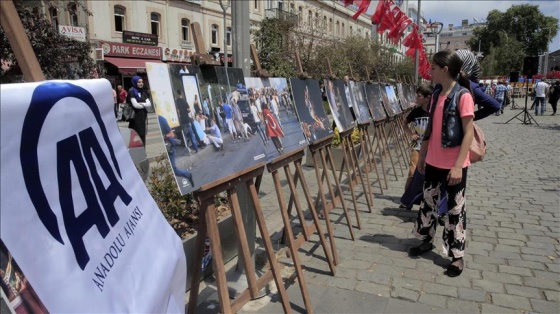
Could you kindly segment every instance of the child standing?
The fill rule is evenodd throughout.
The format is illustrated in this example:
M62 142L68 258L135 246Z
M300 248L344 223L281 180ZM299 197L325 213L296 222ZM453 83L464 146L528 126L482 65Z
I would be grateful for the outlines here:
M447 204L449 211L443 234L443 247L446 253L452 260L447 269L447 275L451 277L460 276L464 267L463 255L464 256L466 232L465 199L465 193L467 177L467 169L470 164L469 155L469 149L473 139L474 102L470 92L469 78L461 69L463 61L455 52L447 51L440 51L433 56L431 72L434 83L438 84L432 98L430 113L430 119L419 154L418 169L420 173L425 173L424 192L424 199L420 209L413 233L416 237L423 241L422 244L409 250L410 256L416 256L432 250L437 222L439 201L442 196L441 187L445 190L448 196Z

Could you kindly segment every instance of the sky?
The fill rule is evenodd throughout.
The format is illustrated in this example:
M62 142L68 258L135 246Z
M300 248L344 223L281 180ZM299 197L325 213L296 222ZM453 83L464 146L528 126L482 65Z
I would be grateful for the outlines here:
M433 22L442 22L446 28L449 24L460 25L463 19L468 19L469 23L473 23L473 17L480 21L487 19L488 12L494 9L504 12L513 5L516 5L528 3L534 5L539 5L540 11L547 16L560 18L560 1L556 0L532 1L516 0L518 1L492 1L480 0L462 1L450 0L446 1L436 0L421 0L421 10L424 18ZM560 49L560 34L558 34L549 45L549 51L555 51ZM417 0L409 0L409 4L417 4Z

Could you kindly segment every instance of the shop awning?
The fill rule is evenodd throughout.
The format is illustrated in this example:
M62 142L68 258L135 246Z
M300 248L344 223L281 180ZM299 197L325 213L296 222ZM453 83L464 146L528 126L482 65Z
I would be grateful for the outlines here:
M109 62L117 67L121 73L138 72L145 72L145 62L163 63L159 60L153 59L143 59L125 58L109 57L105 57L105 61Z

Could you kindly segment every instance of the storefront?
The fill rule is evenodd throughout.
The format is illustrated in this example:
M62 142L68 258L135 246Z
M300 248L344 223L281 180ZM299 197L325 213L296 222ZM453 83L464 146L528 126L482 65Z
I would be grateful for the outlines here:
M131 88L131 78L136 75L141 76L145 83L146 88L149 88L149 83L147 79L145 62L150 62L161 63L162 55L162 48L153 46L110 42L99 42L99 47L102 48L105 68L105 76L111 83L116 85L121 84L126 89Z

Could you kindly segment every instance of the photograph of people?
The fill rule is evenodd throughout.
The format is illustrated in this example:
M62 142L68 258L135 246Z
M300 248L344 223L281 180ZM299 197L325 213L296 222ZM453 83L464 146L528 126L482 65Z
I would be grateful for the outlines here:
M313 143L323 139L333 133L333 130L330 125L330 122L323 107L320 87L318 81L309 79L303 80L296 78L290 78L290 86L291 88L296 111L304 134L309 142Z
M258 135L265 147L268 162L284 154L306 147L307 143L294 110L289 87L286 78L258 78L246 77L245 79L251 114L247 122L251 129L253 134Z
M351 92L353 96L354 100L354 109L356 116L357 122L360 124L368 124L371 120L371 116L365 97L365 91L364 87L365 83L361 82L350 81L349 83Z
M385 108L390 111L388 111L389 116L393 116L401 112L402 110L399 104L399 101L395 92L394 86L390 85L386 85L385 88L386 93L388 102Z
M218 126L215 119L207 116L205 112L213 112L212 108L212 99L220 99L219 96L223 96L222 109L232 121L233 126L234 105L231 101L235 86L223 86L218 83L214 74L214 82L207 80L203 88L211 94L201 98L199 82L197 77L203 74L183 74L166 72L179 76L183 86L176 89L171 89L173 79L161 75L160 71L150 68L148 74L158 84L153 84L152 92L160 96L153 101L162 133L162 145L166 145L168 158L181 194L191 193L203 186L235 174L260 162L265 161L264 148L260 139L254 137L245 142L230 143L237 130L233 129L231 133L225 134ZM179 123L175 126L168 122L167 116L172 116L165 110L167 102L174 104L173 109L179 117ZM161 98L168 93L158 93L158 90L169 90L169 101ZM200 109L197 114L193 105L197 101ZM206 111L204 103L201 99L208 101L208 110ZM167 63L158 66L168 68ZM246 116L242 113L242 122Z
M328 102L332 112L337 112L337 114L333 114L336 126L339 131L344 131L354 127L355 123L351 113L345 89L344 81L340 80L333 80L325 79L324 82L325 90ZM348 95L350 96L351 92L349 91Z
M371 112L373 116L374 121L381 121L386 118L386 114L383 108L382 99L382 95L381 91L382 87L379 83L374 83L372 84L366 84L365 89L366 99Z

